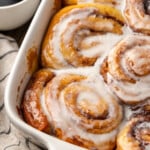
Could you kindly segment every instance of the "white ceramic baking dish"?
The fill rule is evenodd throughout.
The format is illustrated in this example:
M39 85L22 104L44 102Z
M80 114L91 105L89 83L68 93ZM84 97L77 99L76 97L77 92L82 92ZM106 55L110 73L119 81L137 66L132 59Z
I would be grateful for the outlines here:
M8 81L5 93L5 105L6 111L12 123L18 128L23 131L24 135L25 136L32 139L35 143L48 149L53 150L82 150L83 148L68 143L60 140L54 137L37 130L34 128L25 123L22 118L19 114L18 111L20 107L20 103L23 91L24 91L25 87L29 80L32 74L32 71L29 71L29 63L27 58L29 51L33 49L38 55L40 48L41 42L45 33L48 23L54 12L54 0L42 0L31 23L31 24L23 41L18 54L14 65L10 75ZM35 59L34 57L33 60Z

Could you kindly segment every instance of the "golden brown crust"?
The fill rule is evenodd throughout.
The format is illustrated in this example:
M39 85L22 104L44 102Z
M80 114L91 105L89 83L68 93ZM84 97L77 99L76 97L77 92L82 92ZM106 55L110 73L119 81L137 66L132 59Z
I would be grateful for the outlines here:
M47 82L53 78L54 76L55 75L51 72L46 70L41 70L37 72L36 72L31 79L26 89L22 103L21 108L22 106L23 115L26 122L32 126L38 129L46 132L50 131L50 127L46 116L43 112L42 108L41 107L41 99L40 99L43 89Z

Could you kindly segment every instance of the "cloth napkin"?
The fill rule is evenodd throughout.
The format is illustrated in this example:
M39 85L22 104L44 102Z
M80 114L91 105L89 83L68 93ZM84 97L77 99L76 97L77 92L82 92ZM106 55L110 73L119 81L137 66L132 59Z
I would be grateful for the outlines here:
M23 138L22 132L15 128L11 123L7 116L6 111L5 113L4 98L4 93L7 82L8 77L10 73L10 71L13 65L13 63L18 52L18 46L15 40L15 39L12 38L8 36L1 34L0 35L0 150L41 150L43 149L34 144L28 139L24 137Z

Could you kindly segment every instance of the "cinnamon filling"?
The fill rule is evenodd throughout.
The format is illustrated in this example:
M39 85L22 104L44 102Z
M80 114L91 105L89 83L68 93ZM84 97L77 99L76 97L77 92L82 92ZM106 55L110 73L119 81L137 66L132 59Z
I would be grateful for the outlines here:
M140 120L136 122L132 131L132 134L136 139L139 143L139 145L141 148L142 149L146 149L147 145L149 148L150 140L150 131L149 122L150 124L149 119L150 119L147 115L147 118L145 115L145 119Z
M137 104L138 105L133 105L129 106L129 110L130 108L132 113L130 117L146 116L149 116L150 114L150 99L145 99L144 101Z
M143 3L144 3L144 7L146 14L150 15L150 0L144 0Z

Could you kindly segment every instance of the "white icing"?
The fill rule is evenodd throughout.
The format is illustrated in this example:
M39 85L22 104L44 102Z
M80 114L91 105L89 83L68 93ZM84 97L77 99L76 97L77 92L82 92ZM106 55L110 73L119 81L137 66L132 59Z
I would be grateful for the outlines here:
M41 118L40 115L41 117L39 110L38 110L36 101L33 100L32 102L31 100L29 104L31 104L26 107L28 112L32 113L32 115L34 119L35 120L39 120L40 122ZM27 90L25 96L25 98L28 102L29 101L31 97L36 97L36 93L31 90Z
M138 123L137 128L149 128L150 130L150 122L143 122L139 124Z
M71 31L72 33L74 28L75 29L78 24L72 24L72 21L75 20L80 20L84 19L91 14L94 10L95 9L88 9L84 11L79 11L79 9L77 8L75 9L74 9L67 14L67 18L66 16L62 17L58 24L56 25L55 26L53 30L53 36L52 40L50 44L54 49L54 51L53 49L54 54L62 64L67 65L67 63L64 59L62 54L61 53L60 46L62 34L64 34L64 31L69 31L65 37L64 35L64 42L66 43L67 40L71 38ZM71 28L69 24L71 23ZM67 45L68 47L68 42Z
M93 24L89 18L101 18L103 17L99 14L97 17L95 14L96 8L92 7L88 7L90 8L83 8L79 12L79 8L76 8L70 11L68 14L61 17L59 22L54 26L52 40L49 41L49 45L53 48L53 53L56 58L57 58L58 62L64 66L70 66L66 59L63 55L61 49L61 45L60 45L63 41L64 45L64 49L68 49L72 47L71 43L72 41L73 47L73 51L70 51L70 56L74 55L74 51L79 54L77 55L82 55L85 57L90 57L88 58L94 57L98 57L105 54L108 51L119 41L122 39L125 34L120 35L116 33L111 33L111 29L112 30L114 25L109 21L105 20L106 23L99 21L97 21ZM83 45L87 45L87 48L83 46L83 49L81 45L81 49L79 45L79 44ZM101 32L105 31L108 30L108 33L102 34ZM97 30L93 32L93 33L89 30L92 29ZM122 26L123 33L125 32L123 27ZM75 61L73 65L76 65ZM45 51L45 57L47 54L46 53ZM82 40L82 36L84 36L83 38Z
M128 102L131 101L135 101L142 100L140 101L144 100L142 101L146 100L144 99L150 96L149 90L150 88L150 84L146 83L145 83L138 81L134 84L133 83L123 82L115 80L109 73L108 75L108 83L111 87L113 91L115 91L116 94L122 99L124 99L128 101ZM117 91L116 89L117 86Z
M88 67L89 68L68 69L60 70L55 72L57 75L57 80L53 80L49 90L50 90L50 94L46 96L44 91L42 95L42 101L41 99L43 109L45 113L49 119L47 120L55 122L56 127L58 128L60 127L65 134L66 137L71 137L75 135L79 135L82 138L93 141L97 144L104 143L102 142L109 141L114 141L116 136L118 132L119 126L115 129L110 132L103 134L95 134L89 133L82 128L79 124L78 121L82 120L72 112L69 107L66 107L63 94L64 94L63 90L61 91L60 92L59 85L59 81L58 76L60 76L60 79L62 74L71 73L86 75L92 70L92 74L95 74L93 75L89 75L87 79L84 80L79 82L79 84L88 87L94 91L94 93L92 92L85 93L85 91L81 92L78 96L76 101L80 103L83 99L87 99L94 104L96 104L101 98L106 101L106 102L108 106L109 117L107 118L114 118L118 119L116 115L116 109L115 111L112 101L111 103L112 98L113 100L115 99L113 95L107 91L106 87L103 82L99 77L99 73L97 69ZM68 85L67 86L67 87L72 86L78 84L74 82ZM87 125L88 128L92 128L92 125L88 124ZM58 92L62 93L58 97ZM49 106L46 105L48 104ZM98 114L98 109L97 112Z
M128 106L124 106L124 111L125 113L124 118L125 122L128 121L133 114L133 112Z
M145 146L145 150L150 150L150 144L146 145Z
M83 55L88 57L92 57L94 53L95 56L99 56L103 55L109 51L110 51L113 46L122 38L122 35L119 35L111 33L106 33L105 35L101 34L103 35L98 35L94 37L93 36L91 37L87 37L86 40L85 38L83 42L89 43L89 44L93 42L97 42L98 44L88 49L84 50L84 49L80 51L82 52L79 52ZM109 42L110 40L111 38L111 42Z
M125 8L128 9L125 11L127 11L125 15L126 19L126 20L128 23L129 24L132 26L134 26L135 29L139 29L142 30L140 29L150 30L150 15L144 14L144 11L145 11L143 7L143 1L136 1L138 2L134 1L132 3L132 0L127 0ZM134 8L133 6L134 4ZM143 12L141 12L142 10Z
M143 81L147 79L147 76L141 77L134 74L136 74L143 75L143 66L146 64L150 64L150 56L146 57L148 58L142 57L142 55L140 54L144 53L148 54L150 46L150 45L138 46L135 45L135 46L130 49L128 49L128 50L124 55L123 53L123 58L121 59L121 63L120 63L124 71L125 69L126 73L127 74L133 79L137 80L141 80ZM130 63L125 61L128 61L126 60L131 61L135 64L131 66L133 67L132 68L130 67L134 73L132 73L130 69L129 71L127 68L127 63ZM149 70L150 70L150 65L146 65L144 69Z
M98 95L97 95L94 93L90 93L90 90L87 94L87 91L80 93L79 94L77 98L77 103L79 103L79 104L84 100L90 101L89 102L90 103L94 105L97 105L99 101L99 99ZM89 105L89 107L90 107L90 106ZM88 103L88 102L87 102L87 103Z
M132 46L132 47L124 52L120 58L120 65L125 74L135 80L136 80L136 83L126 82L128 81L119 80L115 79L110 73L107 73L107 81L111 88L121 99L129 101L133 101L144 100L149 97L150 97L150 91L149 93L150 87L150 74L146 75L140 76L138 76L131 71L127 68L126 60L132 59L134 62L136 64L134 69L138 71L138 73L142 74L143 71L141 67L145 62L148 64L150 64L149 60L150 56L148 56L145 58L143 57L144 55L140 59L140 53L144 53L144 52L149 55L150 55L149 48L150 50L150 41L149 43L150 38L147 36L130 36L121 41L118 45L121 46L117 48L119 48L125 46ZM114 51L118 49L116 49L114 48L110 53L108 58L108 62L111 63L113 62L114 58ZM139 40L144 40L148 42L143 45L140 45L140 46L137 44ZM116 71L116 67L115 65L111 65L111 69L114 73ZM147 70L150 70L149 66L147 64ZM137 42L136 44L135 41Z

